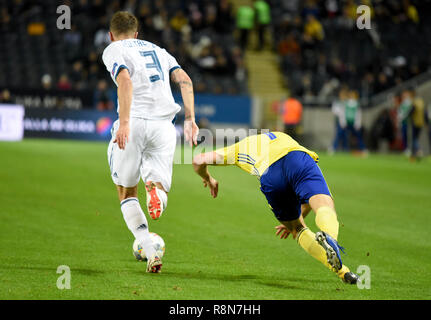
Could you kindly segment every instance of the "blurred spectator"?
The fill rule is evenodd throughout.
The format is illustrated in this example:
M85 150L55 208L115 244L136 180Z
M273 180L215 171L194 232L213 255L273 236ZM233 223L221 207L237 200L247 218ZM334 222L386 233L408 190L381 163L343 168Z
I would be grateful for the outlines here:
M301 102L292 95L289 98L282 102L281 109L282 119L284 126L284 132L289 135L296 140L298 139L298 126L300 125L302 118L302 110L303 108Z
M419 16L417 9L413 4L411 4L410 0L403 0L403 3L404 11L407 16L410 20L416 24L418 24L420 19Z
M77 27L74 23L73 25L72 23L71 30L66 30L63 37L65 49L65 55L68 61L70 61L74 59L80 55L81 53L82 35L80 31L78 31Z
M395 94L392 100L392 106L389 111L390 116L394 131L394 138L390 146L391 151L392 150L399 151L403 151L404 149L401 129L401 124L399 120L399 111L402 99L401 94L402 93L399 93Z
M204 27L203 19L203 15L199 8L199 6L195 3L191 3L189 7L189 19L190 25L193 31L199 31L203 29Z
M369 148L372 150L379 151L380 143L381 141L386 142L386 148L393 149L395 138L395 134L396 128L395 130L394 122L391 115L392 111L389 109L385 109L380 112L375 121L372 125L370 131L370 137Z
M57 85L57 89L62 90L71 90L72 88L72 86L67 75L63 73L60 77L58 82Z
M77 26L74 24L72 24L70 30L66 31L65 32L64 36L64 40L66 44L72 47L76 47L80 46L82 39L82 35L80 31L78 31Z
M12 100L10 91L7 89L5 89L0 92L0 103L7 104L12 103Z
M335 18L337 15L339 11L339 5L337 1L338 0L326 0L325 3L325 8L327 12L328 17L331 18Z
M181 32L182 28L188 24L188 21L183 11L179 10L178 10L174 16L170 21L170 24L173 30L178 31L176 32Z
M346 134L351 133L356 139L358 149L362 152L365 152L365 145L363 141L361 130L362 124L362 114L358 99L358 92L354 90L350 90L348 94L348 98L345 103L345 112L344 110L346 125Z
M306 0L303 8L302 13L303 16L307 16L311 15L315 17L317 17L319 14L319 8L316 0Z
M231 54L231 58L234 65L235 75L235 79L239 82L241 83L246 81L247 77L247 71L245 65L245 64L241 50L238 46L236 46L232 48Z
M114 105L111 99L110 100L110 95L107 82L104 80L100 80L97 85L97 88L95 92L94 98L96 109L100 111L104 111L111 110L113 109Z
M215 55L216 53L212 50L210 49L214 46L209 42L204 46L203 46L196 61L199 67L206 70L210 70L214 68L215 68L217 61Z
M102 23L100 23L94 36L94 46L99 53L101 53L107 45L109 45L111 41L109 36L109 32L107 19L102 19Z
M246 5L241 5L237 10L237 27L240 33L240 45L243 50L245 50L246 49L248 45L249 35L254 26L254 11L251 7Z
M136 10L137 6L136 0L126 0L126 2L123 8L124 11L127 11L133 14L134 14L135 10Z
M48 74L44 74L41 79L42 88L45 90L50 90L52 86L52 77Z
M369 98L374 94L375 82L375 78L372 72L367 72L363 77L363 78L361 82L361 96L364 97Z
M7 6L4 6L0 7L0 30L3 31L8 31L11 23L11 14L10 16L9 10Z
M282 57L287 56L293 56L297 54L299 54L301 49L299 44L293 33L289 33L284 37L282 39L278 44L278 52Z
M87 81L90 85L95 86L95 85L98 81L100 77L100 69L99 64L95 63L91 63L88 69L88 74Z
M72 68L72 70L70 74L70 78L72 82L74 89L78 89L82 88L83 84L83 74L84 70L83 69L83 65L82 61L78 60L79 61L74 62Z
M318 21L314 15L310 14L306 16L306 23L304 27L304 34L308 36L314 40L321 41L324 39L324 32L322 24Z
M137 17L141 26L142 31L143 33L143 37L149 41L154 41L155 35L155 31L153 25L153 21L151 8L149 4L150 3L145 2L143 3L142 3L137 14Z
M386 74L384 72L380 72L378 75L378 78L376 86L375 84L376 90L377 92L381 92L390 88L391 86L391 85L388 81Z
M232 12L232 7L229 1L230 0L221 0L218 2L217 11L217 16L215 24L215 29L218 33L227 34L225 33L230 33L232 30L233 21Z
M271 22L271 10L269 4L264 0L255 0L254 4L254 8L256 12L256 17L258 36L258 45L257 49L262 50L265 44L265 32L267 32L267 30Z
M402 93L401 98L401 102L398 111L398 120L401 125L401 129L403 146L403 150L407 153L409 152L408 147L409 149L408 139L409 117L412 110L413 104L412 95L410 91L405 89Z
M412 107L411 115L412 123L412 160L420 157L422 153L419 143L419 140L422 129L425 127L427 120L427 112L423 98L417 95L415 89L412 89L411 92L413 102Z
M217 10L216 6L212 3L208 3L206 7L204 12L205 20L205 28L207 28L214 29L217 17Z
M329 149L330 153L336 152L339 148L341 143L341 148L345 150L347 149L346 123L345 112L345 104L347 99L348 93L348 89L344 87L340 89L338 97L333 103L331 107L332 113L334 114L335 118L336 134L332 145Z

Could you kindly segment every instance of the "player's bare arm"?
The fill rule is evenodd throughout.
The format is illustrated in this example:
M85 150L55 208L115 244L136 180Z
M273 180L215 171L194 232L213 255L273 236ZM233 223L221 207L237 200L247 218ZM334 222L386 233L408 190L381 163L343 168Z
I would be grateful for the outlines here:
M132 101L133 87L130 75L127 69L122 69L119 73L117 77L118 89L119 113L119 128L116 134L115 138L114 143L118 143L119 148L124 150L127 142L129 138L130 128L130 110Z
M182 68L178 68L171 73L171 78L174 83L180 88L181 93L184 104L185 111L184 132L185 138L188 143L192 146L192 144L197 145L197 138L199 131L199 129L195 122L194 99L193 83L191 79L186 72Z
M287 239L291 232L288 229L284 224L282 224L275 227L276 231L276 235L280 235L280 239ZM309 204L306 203L301 205L301 215L299 219L303 224L305 227L305 223L304 219L307 217L311 210L311 208Z
M212 165L223 162L223 156L218 154L215 152L210 152L206 153L200 154L194 157L193 162L193 167L195 171L202 179L204 187L210 187L210 192L213 198L216 198L218 193L218 181L211 176L208 170L208 165Z

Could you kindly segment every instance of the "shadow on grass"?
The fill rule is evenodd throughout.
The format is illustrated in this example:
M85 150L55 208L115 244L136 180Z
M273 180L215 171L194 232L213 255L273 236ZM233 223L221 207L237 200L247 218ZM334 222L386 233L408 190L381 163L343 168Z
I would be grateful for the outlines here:
M34 266L0 266L0 269L11 270L27 270L42 271L46 271L55 272L57 268L49 266L45 267L38 266L40 267ZM74 273L78 273L80 274L92 276L106 273L105 271L92 269L80 268L71 268L71 272Z
M249 274L239 275L215 274L210 274L202 272L187 273L171 272L163 272L163 276L174 278L186 279L207 280L213 280L233 282L248 281L255 283L256 285L267 286L275 288L283 289L287 289L310 290L315 291L314 287L316 283L315 279L298 278L288 277L274 277L259 275L253 275ZM314 285L312 287L308 288L304 286L304 283L311 283ZM332 281L326 280L321 280L318 282L325 283L329 283ZM291 282L287 285L286 282Z

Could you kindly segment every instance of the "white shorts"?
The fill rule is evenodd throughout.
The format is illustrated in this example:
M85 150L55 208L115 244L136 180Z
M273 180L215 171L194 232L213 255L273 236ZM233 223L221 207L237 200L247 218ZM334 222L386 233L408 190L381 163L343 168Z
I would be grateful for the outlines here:
M173 161L176 144L176 131L174 126L170 120L149 120L138 118L130 118L130 133L128 142L124 150L120 150L117 143L113 143L117 131L119 126L119 120L115 121L111 131L112 137L108 147L108 160L111 172L111 176L115 184L125 187L133 187L137 185L141 176L144 182L151 181L161 183L164 189L168 192L171 186Z

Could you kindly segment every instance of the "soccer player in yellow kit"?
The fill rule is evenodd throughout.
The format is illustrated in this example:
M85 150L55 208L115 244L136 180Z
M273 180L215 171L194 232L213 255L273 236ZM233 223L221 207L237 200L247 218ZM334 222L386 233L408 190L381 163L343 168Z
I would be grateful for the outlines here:
M230 146L195 156L193 160L193 166L196 173L201 176L205 187L209 186L212 197L217 197L218 191L218 181L211 176L208 170L207 165L235 165L260 179L261 189L277 219L281 222L276 232L282 238L287 238L290 233L298 243L305 251L337 274L340 279L347 283L354 284L358 281L358 276L349 270L347 266L342 263L340 253L344 249L337 243L339 225L332 197L322 173L317 164L318 160L318 155L302 146L288 135L281 132L268 132L268 133L250 136ZM315 221L320 231L315 234L305 225L304 218L312 209L316 215Z

